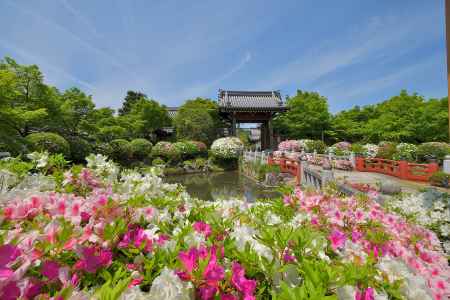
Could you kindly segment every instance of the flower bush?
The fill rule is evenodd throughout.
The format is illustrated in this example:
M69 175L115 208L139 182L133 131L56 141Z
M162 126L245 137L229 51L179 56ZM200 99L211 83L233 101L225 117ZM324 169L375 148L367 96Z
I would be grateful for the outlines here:
M397 150L396 147L396 143L389 142L385 141L383 141L378 144L379 148L378 147L377 157L379 158L392 160L394 155L395 154Z
M289 151L296 152L301 150L301 144L296 140L287 140L279 143L278 148L279 151Z
M214 141L211 147L211 151L213 155L219 158L224 159L237 159L244 148L244 146L240 139L235 137L226 137L224 138L220 138Z
M9 189L1 206L0 233L0 295L1 299L194 299L447 299L450 294L449 282L450 274L447 259L436 234L423 226L417 225L415 219L399 215L389 208L385 209L376 202L374 192L368 197L359 196L342 198L332 193L327 194L296 189L287 193L283 198L250 203L238 200L223 200L215 202L206 202L191 198L181 186L165 184L159 176L159 169L150 169L144 174L125 169L114 178L102 174L114 164L103 157L94 156L88 159L91 163L86 167L73 167L66 171L66 179L53 189L33 188L20 192Z
M417 146L413 144L407 143L399 143L396 147L396 152L393 156L394 161L395 160L402 160L409 161L411 162L416 160L416 158Z
M447 253L450 253L450 198L447 194L431 189L428 191L414 195L409 195L405 197L401 197L395 198L388 203L388 208L393 210L409 219L413 219L416 223L426 227L435 232L443 243Z
M416 152L418 160L424 162L425 162L430 159L434 159L442 161L445 157L446 155L450 154L450 147L447 143L433 142L428 142L430 143L426 143L420 144L417 148L417 152Z
M306 143L306 150L304 151L311 153L315 152L319 154L321 154L325 153L327 147L325 143L323 141L319 140L308 140Z
M173 144L169 142L161 141L160 141L153 146L152 151L152 155L155 157L162 157L168 159L171 153L172 151L173 153Z
M147 140L142 138L138 138L131 141L130 144L131 152L134 159L143 160L148 158L151 154L152 148L152 144L151 142Z
M378 145L372 144L366 144L364 145L363 146L363 155L366 157L373 158L377 156L379 148Z

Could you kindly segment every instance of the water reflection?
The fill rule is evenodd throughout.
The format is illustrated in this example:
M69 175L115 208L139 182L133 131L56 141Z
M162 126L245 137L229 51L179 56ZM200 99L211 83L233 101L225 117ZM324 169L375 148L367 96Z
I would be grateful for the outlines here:
M169 183L179 183L185 186L188 193L192 196L203 200L212 201L220 199L241 199L249 202L253 202L258 199L279 197L281 195L272 189L265 189L246 177L241 175L236 171L231 172L204 174L192 174L168 176L164 180Z

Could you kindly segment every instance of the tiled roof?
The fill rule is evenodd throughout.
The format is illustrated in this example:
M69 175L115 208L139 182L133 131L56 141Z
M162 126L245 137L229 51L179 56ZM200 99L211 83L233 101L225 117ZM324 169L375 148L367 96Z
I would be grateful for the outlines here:
M218 102L220 110L247 111L282 111L287 110L283 102L279 91L231 91L219 90Z
M177 113L179 108L177 107L167 107L168 114L170 118L175 118L175 117Z

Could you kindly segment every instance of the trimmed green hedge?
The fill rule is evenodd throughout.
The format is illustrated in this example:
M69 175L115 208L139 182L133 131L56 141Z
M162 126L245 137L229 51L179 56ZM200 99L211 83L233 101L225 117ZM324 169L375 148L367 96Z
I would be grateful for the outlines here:
M130 142L130 146L131 152L133 159L143 160L144 159L149 158L152 152L152 146L153 146L151 142L147 140L142 138L137 138L139 139L135 139Z
M61 136L55 133L47 132L42 132L38 133L34 133L26 136L26 140L29 144L32 151L47 151L50 153L62 153L66 157L70 157L70 146L67 140Z

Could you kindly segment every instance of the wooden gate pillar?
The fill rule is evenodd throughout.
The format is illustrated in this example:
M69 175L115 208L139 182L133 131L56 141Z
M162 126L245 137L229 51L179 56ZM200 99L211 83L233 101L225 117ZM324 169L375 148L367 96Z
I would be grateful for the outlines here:
M236 117L234 112L232 115L232 122L231 135L233 136L237 136L236 125Z
M272 124L272 120L271 118L267 121L268 131L268 148L273 149L274 149L274 142L273 131Z
M263 150L267 149L268 145L267 144L267 127L265 122L262 123L260 128L261 132L260 136L261 144L261 150Z

